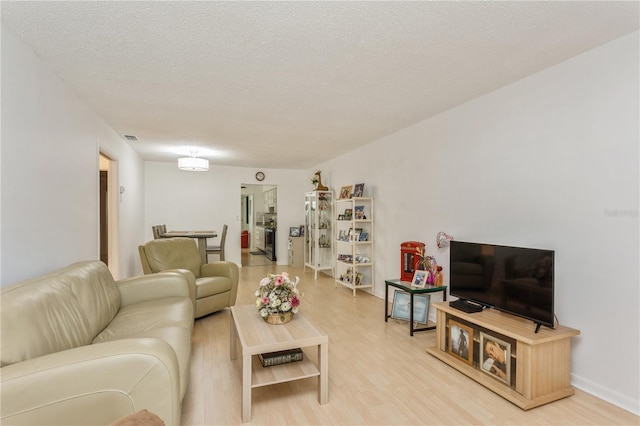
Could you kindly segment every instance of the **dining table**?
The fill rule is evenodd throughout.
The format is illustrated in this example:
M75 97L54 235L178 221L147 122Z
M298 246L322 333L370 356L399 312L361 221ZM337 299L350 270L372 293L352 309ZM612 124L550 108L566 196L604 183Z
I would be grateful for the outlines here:
M206 240L209 238L214 238L218 236L217 232L214 230L207 230L205 231L169 231L159 235L162 238L170 238L181 237L194 238L198 240L197 243L199 251L201 257L201 261L203 265L207 263L207 256L206 252L207 242Z

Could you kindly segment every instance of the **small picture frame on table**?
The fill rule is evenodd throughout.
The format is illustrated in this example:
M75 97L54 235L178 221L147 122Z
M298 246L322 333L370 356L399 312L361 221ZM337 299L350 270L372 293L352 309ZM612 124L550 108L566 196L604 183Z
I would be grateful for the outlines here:
M353 186L351 185L345 185L347 186L342 186L340 191L339 198L340 199L347 199L351 198L351 194Z
M484 332L480 332L480 359L479 359L481 370L485 373L508 385L511 383L511 344L508 343Z
M353 197L356 198L363 197L364 183L358 183L360 184L355 184L353 192Z
M450 319L449 322L449 346L448 344L449 353L457 357L461 360L470 365L473 365L473 351L474 347L473 340L474 330L470 327Z
M410 321L410 294L403 291L395 291L394 294L393 304L391 318L407 321ZM413 318L414 322L422 324L427 324L428 314L429 309L430 295L424 294L414 294Z
M298 237L301 235L301 231L300 227L290 227L289 236L292 237Z
M423 270L416 270L412 279L411 286L414 287L421 288L425 288L427 279L428 272Z

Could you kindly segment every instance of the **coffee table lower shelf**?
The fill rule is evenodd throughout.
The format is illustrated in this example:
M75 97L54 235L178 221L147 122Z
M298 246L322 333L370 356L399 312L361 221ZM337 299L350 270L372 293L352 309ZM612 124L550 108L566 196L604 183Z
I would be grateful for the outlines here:
M251 387L254 388L308 378L320 376L320 372L313 362L308 359L305 353L305 358L300 361L293 362L277 365L267 367L263 367L257 355L252 357L252 374Z

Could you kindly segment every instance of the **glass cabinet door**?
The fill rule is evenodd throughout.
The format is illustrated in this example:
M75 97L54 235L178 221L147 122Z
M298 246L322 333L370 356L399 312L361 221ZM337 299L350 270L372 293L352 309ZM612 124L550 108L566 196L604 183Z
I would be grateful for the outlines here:
M333 209L333 191L313 191L305 194L305 267L311 267L316 271L315 276L317 278L317 270L333 269L332 239Z

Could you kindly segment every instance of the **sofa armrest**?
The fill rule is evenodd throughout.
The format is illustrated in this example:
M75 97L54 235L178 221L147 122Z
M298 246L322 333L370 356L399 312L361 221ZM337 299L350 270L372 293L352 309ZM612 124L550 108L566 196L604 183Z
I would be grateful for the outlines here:
M125 306L150 300L171 297L185 297L192 298L192 292L190 288L190 284L184 273L173 271L167 271L158 273L125 279L117 282L121 297L121 306ZM195 294L195 282L194 284L193 294Z
M218 276L222 276L227 277L231 280L232 284L230 299L230 306L234 305L236 300L239 277L239 271L238 267L235 263L228 261L220 261L201 265L201 276L205 277Z
M3 367L1 373L2 404L0 414L1 424L38 424L59 425L82 424L109 424L120 418L145 408L156 414L168 425L179 425L181 416L180 379L178 361L170 345L158 339L140 338L136 339L125 339L84 346L39 357Z
M189 293L193 303L194 311L195 313L196 299L196 279L194 273L187 269L175 269L171 270L165 272L170 272L177 273L181 275L188 281L189 289Z

